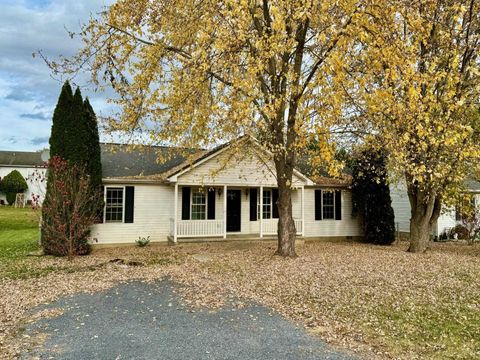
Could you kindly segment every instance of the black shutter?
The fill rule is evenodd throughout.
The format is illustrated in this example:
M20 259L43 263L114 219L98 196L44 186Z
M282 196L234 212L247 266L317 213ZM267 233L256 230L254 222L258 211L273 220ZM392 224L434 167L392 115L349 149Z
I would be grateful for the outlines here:
M256 188L250 188L250 221L257 221L257 199L258 189Z
M134 221L134 187L132 186L126 186L125 189L125 213L124 222L127 223L133 223Z
M100 200L102 205L98 212L97 221L97 223L102 223L104 222L106 205L105 202L105 186L101 186L101 191L99 195L101 198Z
M183 187L182 190L182 220L189 220L190 218L190 191L191 191L190 187Z
M335 192L335 220L341 220L342 218L342 209L341 196L341 192L342 191L338 190L336 191Z
M215 196L216 192L214 188L212 191L207 191L208 196L207 201L208 201L207 206L207 219L214 220L215 218Z
M273 188L275 189L272 189L272 201L273 205L272 212L272 218L279 218L278 206L277 203L279 195L278 189L277 188Z
M322 195L322 190L315 190L315 220L322 220L322 203L321 199Z

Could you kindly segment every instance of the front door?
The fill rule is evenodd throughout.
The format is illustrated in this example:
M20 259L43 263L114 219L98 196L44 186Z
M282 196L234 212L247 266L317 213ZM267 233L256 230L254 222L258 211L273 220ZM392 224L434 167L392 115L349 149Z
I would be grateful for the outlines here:
M227 190L227 232L237 232L241 231L241 190Z

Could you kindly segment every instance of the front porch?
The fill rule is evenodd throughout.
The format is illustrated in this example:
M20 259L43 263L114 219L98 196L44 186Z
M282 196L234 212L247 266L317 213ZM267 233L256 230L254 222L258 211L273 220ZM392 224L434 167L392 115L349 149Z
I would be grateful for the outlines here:
M250 187L207 185L202 187L189 185L175 184L174 207L174 215L170 220L169 241L173 243L191 241L237 240L241 239L256 240L266 238L275 238L277 234L278 218L278 210L276 210L276 200L278 193L274 187ZM304 190L303 186L293 190L292 201L294 208L294 218L297 236L304 236Z
M219 237L226 239L253 238L252 239L267 237L275 237L277 234L278 219L269 219L263 221L261 225L263 231L258 233L227 232L224 231L225 228L223 220L177 220L177 239L183 238ZM302 219L294 219L297 235L302 235ZM173 238L175 231L174 227L175 219L171 218L170 221L171 226L170 235Z

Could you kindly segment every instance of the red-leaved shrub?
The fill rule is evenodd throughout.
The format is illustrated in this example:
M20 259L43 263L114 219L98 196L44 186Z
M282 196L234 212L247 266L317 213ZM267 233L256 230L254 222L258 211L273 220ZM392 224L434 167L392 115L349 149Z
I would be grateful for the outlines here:
M98 206L101 197L99 192L92 190L89 177L85 173L84 168L78 165L71 165L66 161L58 157L53 157L48 163L48 177L46 197L42 205L42 231L41 242L45 254L72 257L76 255L84 255L90 253L90 247L88 240L90 233L90 226L93 225L98 214Z

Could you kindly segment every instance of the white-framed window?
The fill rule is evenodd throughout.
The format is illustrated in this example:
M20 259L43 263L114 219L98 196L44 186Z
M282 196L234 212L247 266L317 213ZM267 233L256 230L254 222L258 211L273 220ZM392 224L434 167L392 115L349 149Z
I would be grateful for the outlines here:
M271 219L273 216L272 211L273 207L273 203L272 190L265 190L264 188L263 193L263 219ZM257 200L257 219L260 219L260 191L258 191Z
M124 187L105 187L105 222L123 222L124 214L124 203L125 199L124 192Z
M323 219L335 219L335 207L334 194L336 194L332 191L323 191L322 194L322 214Z
M266 219L270 219L272 216L272 194L271 190L267 190L263 191L263 218Z
M204 190L200 189L199 189L195 191L192 191L191 200L191 217L189 217L193 220L204 220L206 219L207 209L206 194Z

